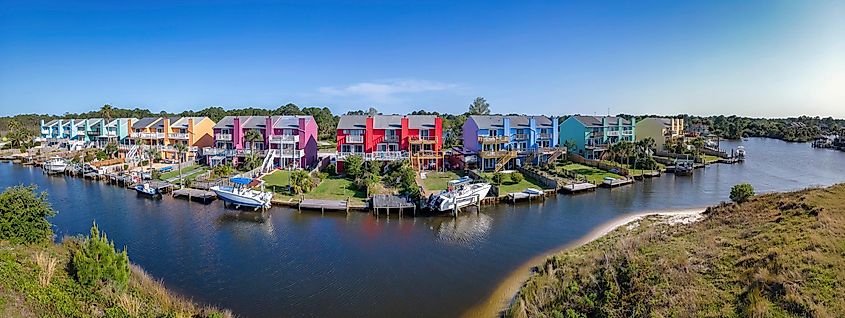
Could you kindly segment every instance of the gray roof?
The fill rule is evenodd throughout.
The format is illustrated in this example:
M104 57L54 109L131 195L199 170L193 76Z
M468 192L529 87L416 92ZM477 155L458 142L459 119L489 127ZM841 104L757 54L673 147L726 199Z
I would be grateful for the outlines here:
M470 117L475 122L479 129L499 129L503 128L504 117L509 119L511 128L530 128L530 119L533 118L536 122L537 128L553 128L551 118L547 116L514 116L492 115L471 115Z
M59 120L57 118L56 120L52 120L46 123L45 124L46 127L52 126L58 123Z
M402 129L401 123L403 117L408 117L408 125L410 129L434 129L437 116L431 115L409 115L405 116L401 115L374 115L373 129ZM338 123L337 129L366 129L366 119L370 116L366 115L342 115Z
M589 116L575 115L574 118L586 126L591 127L602 126L602 119L606 117L609 124L616 124L621 117L609 116ZM621 118L624 125L629 125L632 123L627 119Z
M139 120L135 123L133 123L132 128L135 129L141 128L145 128L154 124L161 120L163 118L157 117L147 117Z
M175 121L171 118L170 123L171 127L174 128L183 128L188 129L189 119L193 119L195 123L197 123L201 121L207 117L182 117Z
M227 116L216 123L214 129L234 128L234 119L237 117L241 122L241 127L248 129L266 129L266 116ZM313 116L271 116L271 120L273 124L273 128L299 128L299 119L304 118L311 119Z

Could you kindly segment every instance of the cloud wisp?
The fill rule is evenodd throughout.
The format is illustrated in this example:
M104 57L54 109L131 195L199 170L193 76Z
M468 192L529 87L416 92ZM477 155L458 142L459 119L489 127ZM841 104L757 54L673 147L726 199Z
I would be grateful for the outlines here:
M446 83L426 80L407 79L403 80L376 81L368 82L361 82L340 87L332 86L322 87L318 89L319 93L326 95L348 97L358 97L373 102L384 103L388 103L397 101L401 95L436 92L453 91L459 90L462 86L457 84Z

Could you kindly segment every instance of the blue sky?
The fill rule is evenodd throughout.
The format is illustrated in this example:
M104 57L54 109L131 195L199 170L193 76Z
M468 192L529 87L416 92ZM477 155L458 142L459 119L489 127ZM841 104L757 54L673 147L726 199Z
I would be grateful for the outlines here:
M496 113L564 114L649 113L731 114L772 117L804 114L845 117L845 1L442 1L349 1L272 2L268 1L117 1L113 2L39 1L0 1L0 115L35 112L60 113L87 111L108 103L118 107L144 107L153 110L178 111L212 106L273 108L291 101L301 106L328 106L337 112L373 106L386 113L405 113L419 108L444 112L463 112L474 97L485 96Z

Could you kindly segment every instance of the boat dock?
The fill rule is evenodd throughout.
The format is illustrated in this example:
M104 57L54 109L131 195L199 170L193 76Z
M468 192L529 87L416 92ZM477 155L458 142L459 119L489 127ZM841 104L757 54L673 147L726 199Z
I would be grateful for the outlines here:
M569 193L577 193L587 191L594 191L597 187L596 185L591 183L585 182L579 182L577 183L573 183L565 185L561 188L564 192Z
M506 196L507 200L512 203L516 203L519 201L526 201L530 202L534 200L545 200L546 196L553 194L555 190L543 190L543 193L538 193L518 192L508 193Z
M398 211L400 218L403 214L404 210L411 209L415 217L416 211L416 204L406 198L394 195L375 195L372 199L372 204L373 212L377 217L380 211L385 211L389 218L391 209Z
M603 181L601 185L605 187L612 188L630 184L634 183L634 179L630 178L626 179L619 179L607 180Z
M185 198L189 200L195 200L195 199L204 203L216 199L217 197L215 193L211 191L202 190L198 189L186 188L175 190L171 193L173 197L180 197Z
M163 181L148 180L139 184L149 184L149 186L155 189L161 194L168 193L173 191L174 185L170 183Z
M298 210L306 209L311 210L320 210L323 214L326 210L333 211L342 211L349 212L349 203L347 199L346 201L340 200L332 200L310 199L306 199L302 198L297 206Z

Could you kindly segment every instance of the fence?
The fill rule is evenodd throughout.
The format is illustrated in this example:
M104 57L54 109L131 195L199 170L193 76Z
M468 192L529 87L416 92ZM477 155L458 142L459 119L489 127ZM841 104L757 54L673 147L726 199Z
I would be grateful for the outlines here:
M546 188L557 189L559 185L557 180L548 177L539 173L537 173L531 170L526 169L522 167L517 167L517 170L527 176L543 184Z

